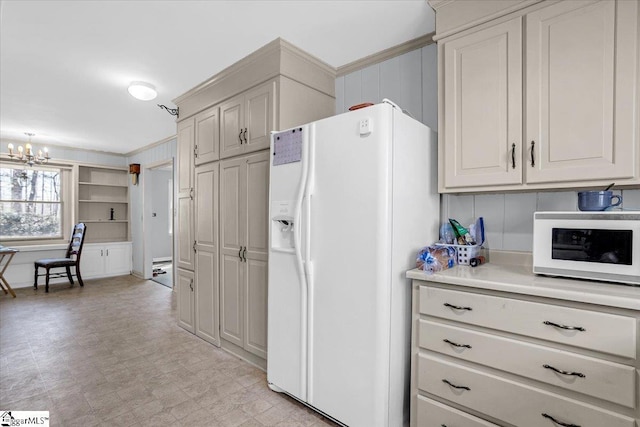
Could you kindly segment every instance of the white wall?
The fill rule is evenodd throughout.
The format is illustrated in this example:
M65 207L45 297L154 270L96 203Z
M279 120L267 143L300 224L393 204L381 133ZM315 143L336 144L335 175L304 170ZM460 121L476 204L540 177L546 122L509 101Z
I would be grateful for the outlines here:
M346 112L350 106L365 102L379 103L383 98L388 98L410 112L412 116L419 120L433 129L437 131L437 52L436 45L432 44L338 78L336 82L336 113ZM454 218L466 225L479 216L484 216L487 239L485 247L497 250L532 251L533 212L544 210L577 210L577 195L575 191L554 192L512 193L479 195L442 195L441 200L441 213L424 212L425 218L437 214L443 220ZM625 209L640 210L640 189L622 191L623 205Z
M170 221L173 217L169 215L169 210L172 205L172 200L173 190L169 191L169 185L173 185L173 175L172 171L158 170L148 170L151 178L151 218L148 218L149 224L144 224L150 226L152 231L151 236L151 255L153 259L166 258L171 258L173 251L173 233L169 234L170 228Z
M143 276L143 220L144 222L142 199L143 201L142 186L146 178L144 173L139 176L140 181L139 185L133 186L130 181L129 187L130 197L130 209L131 217L130 222L131 230L133 261L133 273ZM158 163L162 161L175 159L177 146L175 138L163 143L155 146L126 158L126 164L136 163L141 164L141 169L144 170L145 165L149 165L154 163ZM174 183L176 182L175 177L175 172L176 168L174 166ZM174 207L175 205L175 195L174 197Z

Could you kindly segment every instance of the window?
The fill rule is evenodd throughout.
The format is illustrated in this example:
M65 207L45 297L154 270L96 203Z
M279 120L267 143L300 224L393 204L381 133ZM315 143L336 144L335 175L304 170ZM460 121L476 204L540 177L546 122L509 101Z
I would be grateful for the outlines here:
M56 239L63 238L63 205L62 201L63 175L63 170L54 168L26 167L2 165L0 169L0 239L5 240L36 239Z

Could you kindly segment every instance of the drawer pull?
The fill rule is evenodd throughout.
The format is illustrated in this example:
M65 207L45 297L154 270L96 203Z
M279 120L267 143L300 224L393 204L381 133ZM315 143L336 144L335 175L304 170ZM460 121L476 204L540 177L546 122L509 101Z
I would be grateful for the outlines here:
M471 349L472 348L470 345L464 344L459 344L451 341L447 339L444 339L443 341L453 346L463 348L467 348Z
M559 421L555 419L551 416L545 413L540 414L545 418L549 419L554 423L561 426L566 427L581 427L581 426L576 424L570 423L566 423Z
M452 387L458 389L462 389L470 391L470 388L465 386L458 386L453 384L447 380L446 379L442 379L442 383L443 382Z
M575 372L567 371L560 370L552 366L546 364L542 366L544 367L544 368L552 370L560 374L565 375L572 376L576 376L581 378L585 378L585 375L579 372Z
M562 325L548 321L544 321L543 324L553 326L561 329L570 330L582 331L586 331L587 330L583 328L578 326L570 326Z
M443 305L447 307L449 307L458 310L465 310L472 311L472 308L470 307L466 307L453 305L448 303L444 303Z

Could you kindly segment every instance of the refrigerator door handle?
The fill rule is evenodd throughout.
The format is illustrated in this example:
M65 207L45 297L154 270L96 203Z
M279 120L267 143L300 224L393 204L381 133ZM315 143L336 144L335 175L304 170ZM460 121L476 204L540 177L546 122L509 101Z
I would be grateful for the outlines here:
M301 341L300 346L301 352L300 375L302 398L306 399L308 389L307 384L308 364L307 343L308 295L308 287L301 247L302 243L302 226L301 222L302 216L302 205L307 187L308 175L308 166L309 128L307 127L302 139L302 156L300 182L294 208L294 226L293 230L294 236L295 255L300 286L300 299L301 315L300 319L301 335Z
M304 200L305 206L305 218L301 225L305 239L304 264L306 272L307 286L307 350L307 361L309 367L313 366L313 324L313 309L314 305L313 300L314 291L313 264L311 257L311 209L314 184L315 164L314 160L315 146L315 125L311 124L308 128L307 159L307 175L305 189L305 196ZM313 378L311 370L307 370L307 402L313 402Z

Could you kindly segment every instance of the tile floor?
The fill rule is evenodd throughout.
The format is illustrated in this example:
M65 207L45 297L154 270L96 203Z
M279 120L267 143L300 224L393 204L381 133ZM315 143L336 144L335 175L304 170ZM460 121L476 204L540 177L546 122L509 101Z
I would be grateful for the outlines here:
M85 281L85 288L66 284L52 285L49 295L42 290L18 289L16 299L0 294L0 410L49 410L51 426L224 426L260 427L264 426L315 427L336 425L290 398L268 390L264 372L182 330L176 324L176 296L170 289L150 281L125 277Z

